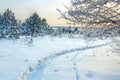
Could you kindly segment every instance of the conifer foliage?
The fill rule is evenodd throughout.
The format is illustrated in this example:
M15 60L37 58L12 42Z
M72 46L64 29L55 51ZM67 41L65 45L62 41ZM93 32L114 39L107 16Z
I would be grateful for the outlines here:
M15 17L14 13L9 9L8 9L2 14L0 14L0 37L4 37L13 38L18 38L18 31L17 24L18 26L17 19Z
M34 13L28 18L27 18L23 24L23 29L22 27L23 33L21 34L32 36L37 36L41 34L39 33L44 33L45 30L48 25L46 21L47 20L43 18L42 20L40 16L39 18L39 16L36 12Z
M47 21L45 18L38 17L40 16L35 12L30 16L26 19L25 20L22 24L21 21L17 20L14 13L9 9L7 9L2 13L0 13L0 38L7 38L18 39L20 35L31 36L33 37L38 36L42 34L45 34L47 29L48 29L49 24L48 26Z

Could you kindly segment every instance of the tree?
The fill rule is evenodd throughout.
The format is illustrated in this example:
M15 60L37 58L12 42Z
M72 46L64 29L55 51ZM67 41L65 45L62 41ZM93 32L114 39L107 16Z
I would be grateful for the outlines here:
M42 18L41 23L41 28L42 26L41 31L43 33L48 34L48 30L50 30L50 28L48 24L46 19L44 18Z
M4 15L0 14L0 26L3 25L3 16Z
M8 36L10 38L18 38L18 31L19 31L17 27L18 23L17 24L17 19L15 17L14 13L9 9L8 9L2 14L4 15L0 15L0 24L2 32L1 33L3 37L3 34L6 38Z
M3 26L3 16L4 15L0 14L0 37L4 37L3 32L4 27Z
M22 27L23 33L24 35L35 36L37 36L45 30L48 24L47 25L46 19L43 18L42 20L40 16L39 18L39 16L36 12L34 13L28 18L27 18L23 24L23 29Z
M60 11L62 10L57 9L60 13L61 14L61 18L67 19L65 20L72 22L70 23L76 24L88 26L88 25L91 26L108 26L106 27L120 26L120 0L71 0L70 5L71 6L66 6L64 7L68 10L64 12Z
M12 26L17 26L17 19L15 17L14 13L9 9L7 9L3 14L4 20L3 25L5 26L9 26L7 27Z

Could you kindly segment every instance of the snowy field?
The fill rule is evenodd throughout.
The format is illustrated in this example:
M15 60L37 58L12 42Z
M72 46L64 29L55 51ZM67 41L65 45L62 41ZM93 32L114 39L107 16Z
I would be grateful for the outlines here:
M120 80L120 55L111 51L111 45L113 45L113 43L111 43L111 39L99 40L98 39L94 40L94 41L90 39L87 41L84 40L79 38L71 38L61 37L63 38L55 37L54 38L47 36L43 37L39 37L34 39L33 45L30 46L27 42L27 39L23 38L16 41L1 39L0 42L0 80Z

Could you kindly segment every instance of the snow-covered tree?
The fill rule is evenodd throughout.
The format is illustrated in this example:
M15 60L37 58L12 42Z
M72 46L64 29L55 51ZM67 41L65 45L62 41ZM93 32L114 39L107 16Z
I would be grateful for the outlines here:
M21 34L32 36L37 36L41 33L43 33L48 25L46 21L47 20L43 18L42 20L40 16L39 18L39 16L36 12L34 13L28 18L27 18L23 24L22 31L23 33Z
M3 23L3 16L4 15L0 14L0 25L4 24Z
M0 14L0 37L4 37L3 30L4 29L3 24L3 16L4 15Z
M17 19L15 17L14 13L9 9L8 9L3 13L4 14L0 16L2 17L1 20L2 18L1 24L0 22L2 33L1 31L2 35L4 35L6 37L14 38L18 38L18 33L19 31L17 27Z
M11 38L16 39L20 38L19 37L19 33L20 35L19 31L19 27L17 26L11 26L9 32L8 36Z
M7 9L3 14L4 20L3 25L8 26L8 27L11 26L17 26L17 19L15 17L14 13L9 9Z
M68 9L64 12L63 13L60 9L56 9L60 12L61 15L61 18L63 18L67 20L68 21L69 21L74 24L78 24L82 26L107 26L107 27L120 26L120 0L71 0L70 5L71 6L65 6L66 9Z

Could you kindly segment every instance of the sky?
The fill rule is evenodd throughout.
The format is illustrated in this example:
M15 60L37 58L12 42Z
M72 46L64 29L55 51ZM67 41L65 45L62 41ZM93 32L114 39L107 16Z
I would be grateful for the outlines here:
M0 11L1 13L4 12L5 9L10 8L15 14L15 15L17 18L18 19L23 21L28 17L34 12L37 12L41 18L46 18L49 25L55 25L53 26L58 25L66 25L66 21L63 19L58 19L60 18L60 14L59 13L56 9L56 8L60 9L64 11L65 9L63 5L64 4L68 5L66 4L68 4L70 0L0 0Z

